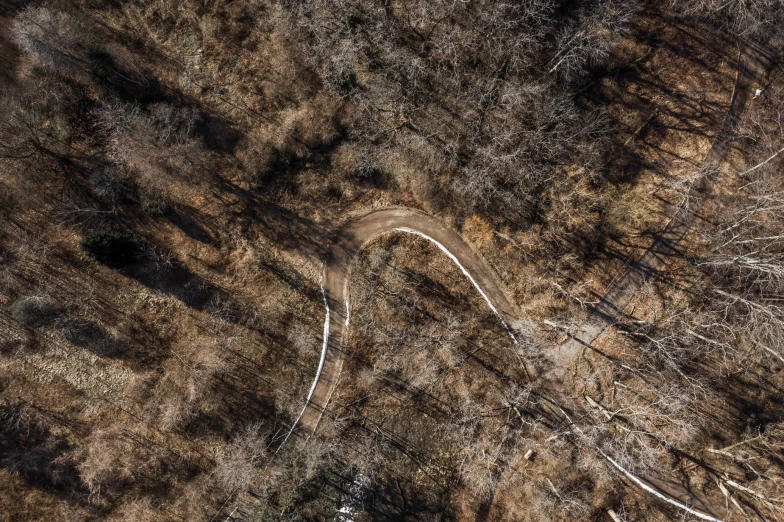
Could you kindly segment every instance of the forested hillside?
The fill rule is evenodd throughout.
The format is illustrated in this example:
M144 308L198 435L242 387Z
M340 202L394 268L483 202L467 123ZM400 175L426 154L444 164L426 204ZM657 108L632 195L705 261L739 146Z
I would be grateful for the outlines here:
M211 2L200 0L11 0L0 4L0 520L155 520L370 521L635 520L784 520L784 405L784 163L784 95L779 58L784 7L780 0L242 0ZM401 228L370 240L346 268L345 302L331 302L322 282L334 240L370 210L405 207L435 217L468 244L520 315L508 322L455 255ZM336 382L313 433L298 428L329 350L338 358ZM326 340L325 307L346 326L339 340Z

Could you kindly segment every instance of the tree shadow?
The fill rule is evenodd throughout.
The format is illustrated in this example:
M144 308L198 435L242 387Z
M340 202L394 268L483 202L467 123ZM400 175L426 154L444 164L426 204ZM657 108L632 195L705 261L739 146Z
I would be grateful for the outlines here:
M86 71L90 79L106 98L119 100L128 103L139 103L144 105L162 102L176 104L179 98L176 92L166 88L154 77L150 74L144 75L141 70L134 66L129 70L116 55L103 45L92 45L85 48L84 61Z
M292 266L284 261L278 260L272 262L262 259L259 264L266 269L281 281L295 291L305 296L308 301L320 301L322 296L319 289L308 279L302 276L302 274ZM330 303L333 309L341 309L336 303Z
M203 411L194 416L183 428L188 433L195 436L218 435L228 442L243 428L264 421L280 421L279 417L280 413L274 402L272 390L268 390L264 393L260 393L256 390L249 390L246 382L230 377L217 377L217 381L212 391L223 399L221 408L210 411ZM289 426L293 419L284 418L284 425Z
M449 503L446 497L447 492L436 488L429 491L411 480L404 482L397 478L387 477L387 480L379 480L369 489L365 504L366 509L373 514L373 520L393 522L424 521L433 516L444 515L448 511Z
M224 296L219 289L196 274L192 273L189 269L176 260L167 261L166 263L144 259L120 270L123 274L134 279L148 288L157 291L173 296L189 307L198 310L203 310L212 298Z
M69 342L78 347L83 348L97 355L114 359L119 359L129 355L128 348L117 338L107 332L98 325L91 321L73 318L67 318L58 325L63 337Z
M21 1L18 7L13 7L14 1L0 3L0 85L9 86L15 84L17 68L19 66L21 54L17 46L10 40L9 36L10 32L9 28L11 17L17 10L22 8Z
M231 123L224 118L208 112L203 114L197 123L195 130L196 135L200 137L206 147L210 150L220 152L233 153L237 145L241 140L243 136Z
M239 221L241 230L249 230L252 224L260 227L265 237L284 250L295 251L317 259L325 259L329 246L327 238L331 237L331 230L309 218L288 210L253 190L245 189L227 180L215 180L221 190L235 197L224 200L232 220Z
M672 60L684 62L697 71L714 71L716 62L723 61L735 62L735 40L711 30L705 24L695 24L677 17L662 17L661 11L644 8L638 15L638 23L631 29L635 44L648 46L648 52L637 58L608 70L599 70L587 80L587 85L580 90L580 97L588 106L619 107L619 112L611 118L611 125L617 130L611 137L611 159L607 179L613 183L634 183L645 169L652 166L651 155L665 154L665 164L679 159L680 153L665 145L672 130L704 138L722 124L723 104L706 99L705 95L686 91L673 81L674 67L666 64ZM724 78L715 78L730 87L735 84L734 69ZM631 123L627 115L635 113L643 115Z
M210 232L198 222L202 220L202 216L198 215L194 210L189 207L179 207L166 215L166 219L185 233L188 237L205 244L211 244L215 241Z
M74 461L68 457L71 447L66 439L52 433L44 417L37 411L23 403L13 405L7 401L0 404L0 467L20 477L32 487L56 494L62 499L71 503L78 502L75 493L85 493Z

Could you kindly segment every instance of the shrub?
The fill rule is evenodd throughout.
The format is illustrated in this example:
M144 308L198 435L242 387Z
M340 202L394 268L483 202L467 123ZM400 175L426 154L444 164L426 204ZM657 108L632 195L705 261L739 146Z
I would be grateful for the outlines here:
M172 209L169 201L163 196L151 196L149 197L142 197L141 206L143 212L148 215L154 217L163 216L170 213Z
M71 53L79 44L79 25L77 19L66 13L48 9L28 7L17 15L11 26L11 35L19 47L30 57L34 64L47 70L58 72L64 74L77 71L78 59Z
M111 267L121 267L130 264L140 252L141 248L140 242L133 236L125 231L117 230L102 231L92 232L83 238L80 245L84 251L98 262Z
M122 192L122 185L116 175L108 171L102 171L98 170L90 174L88 180L90 190L98 197L103 198L107 198L113 201Z
M54 316L56 312L55 308L49 300L39 297L22 298L15 302L11 312L14 319L21 324L28 327L38 327L47 324Z

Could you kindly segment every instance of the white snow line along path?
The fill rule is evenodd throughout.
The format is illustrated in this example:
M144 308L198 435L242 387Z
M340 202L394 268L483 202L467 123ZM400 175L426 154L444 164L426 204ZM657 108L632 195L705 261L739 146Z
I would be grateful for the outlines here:
M321 376L324 366L328 349L330 318L330 310L323 284L323 273L320 284L325 310L325 317L322 350L317 372L307 397L303 408L284 439L275 452L277 454L296 428L309 405ZM721 520L696 510L661 493L644 482L622 467L597 446L593 446L610 464L640 487L660 499L685 511L701 519L711 522L724 522ZM468 271L448 249L431 237L416 230L405 227L394 228L394 230L417 235L433 243L453 261L468 278L481 295L498 318L516 345L517 340L513 332L477 282ZM344 292L345 296L346 315L345 328L349 325L350 304L348 297L347 280ZM582 430L572 422L568 415L561 410L569 421L584 436Z
M328 348L330 316L330 310L323 285L323 273L320 285L326 312L324 326L322 352L317 372L302 410L293 424L283 441L274 453L277 454L296 428L309 405L322 373L326 358ZM519 343L513 332L501 315L477 282L469 272L447 248L431 237L421 232L405 227L400 227L393 230L417 235L433 243L453 261L479 292L493 312L498 318L515 344ZM348 286L347 281L344 292L345 298L346 316L345 327L348 327L350 318L350 305L348 297Z
M696 510L662 493L644 482L623 467L610 457L600 448L589 440L587 436L584 432L569 416L559 405L559 410L576 430L581 435L588 441L588 445L592 447L615 468L640 487L658 498L687 512L701 519L713 522L723 522L722 520Z
M451 259L468 278L481 295L498 318L515 344L517 344L517 340L513 332L496 308L476 281L467 270L447 248L431 237L421 232L405 227L394 228L395 230L417 235L433 243Z
M288 433L275 452L276 455L286 442L297 426L309 405L322 373L326 359L328 347L330 318L330 310L323 285L323 275L320 281L320 285L326 313L323 332L323 342L321 354L317 372L303 407L297 418L292 425ZM348 325L348 314L347 312L346 325ZM348 311L348 300L347 303L346 301Z
M596 450L621 473L634 482L640 487L658 498L683 510L701 519L713 522L724 522L712 516L695 510L684 504L663 494L651 487L622 467L618 463L597 447L595 446Z

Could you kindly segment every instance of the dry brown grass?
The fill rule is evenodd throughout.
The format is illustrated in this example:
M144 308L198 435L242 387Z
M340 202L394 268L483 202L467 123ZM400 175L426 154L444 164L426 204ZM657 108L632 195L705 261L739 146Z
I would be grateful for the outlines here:
M616 56L618 65L645 54L653 36L676 47L657 46L625 74L604 78L583 95L609 115L623 143L657 105L660 111L617 155L639 157L626 180L623 161L604 175L621 179L593 184L595 173L568 166L541 195L541 221L524 228L500 227L489 216L447 206L439 192L461 152L450 147L455 121L439 109L422 117L432 128L411 130L399 113L375 127L367 100L347 98L334 74L346 63L316 64L282 6L259 2L205 4L200 1L127 2L116 8L72 10L63 29L77 18L89 29L64 44L76 55L89 45L103 44L135 88L143 84L154 101L136 105L120 96L107 100L85 69L63 65L57 74L35 67L45 56L14 58L13 77L39 105L42 118L26 112L23 98L6 100L46 151L16 131L13 150L35 151L31 158L2 162L0 192L0 399L21 399L48 418L47 448L54 444L60 452L46 458L72 466L61 484L0 468L0 502L5 519L192 520L210 518L235 488L260 481L287 489L283 502L295 503L300 469L318 478L333 447L318 447L301 463L294 452L284 456L279 475L258 472L272 438L280 436L300 410L318 362L323 313L318 283L323 252L333 229L349 217L379 206L405 205L443 213L492 266L532 322L555 316L577 321L585 314L574 299L591 300L648 241L648 233L660 229L681 183L704 155L730 96L733 49L712 50L700 27L691 38L649 13L640 19ZM472 358L481 353L489 367L523 381L518 355L537 362L537 351L510 352L508 337L465 278L448 259L420 241L392 236L371 244L359 262L351 297L358 305L346 348L351 355L325 433L338 439L365 418L382 425L388 411L394 437L408 437L418 461L400 455L374 427L347 450L357 468L376 473L381 463L396 463L403 487L439 490L465 519L496 486L492 516L534 517L521 507L536 500L541 512L577 519L609 500L607 470L581 450L515 418L498 393L507 381ZM122 273L93 263L77 247L85 232L110 226L132 229L151 246L137 264ZM14 300L42 294L58 303L58 320L39 329L24 328L9 316ZM392 110L396 94L362 56L357 84L380 95L380 112ZM168 203L171 213L159 217L142 211L140 203L153 199ZM639 296L640 318L648 318L659 296ZM493 455L501 452L509 471L493 477ZM595 390L602 368L579 367ZM498 407L506 413L478 420L477 412ZM519 453L531 447L539 454L533 462L521 460ZM444 415L442 408L463 414L463 425ZM23 444L7 450L27 456Z

